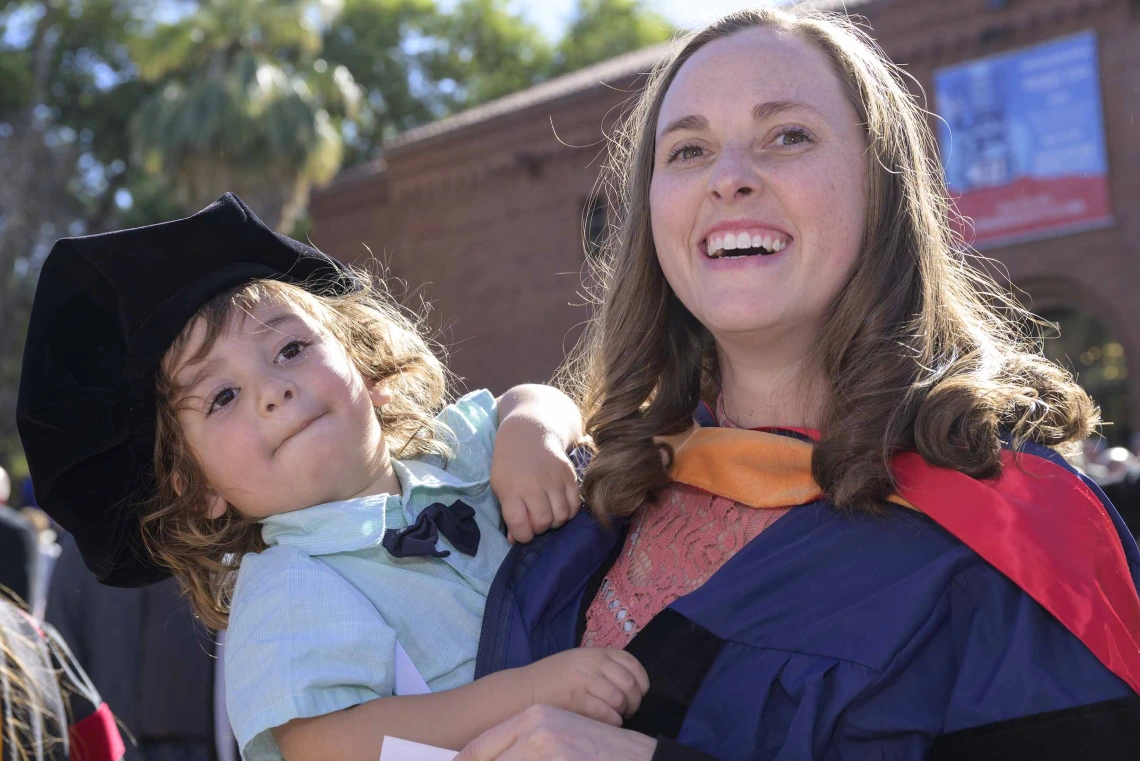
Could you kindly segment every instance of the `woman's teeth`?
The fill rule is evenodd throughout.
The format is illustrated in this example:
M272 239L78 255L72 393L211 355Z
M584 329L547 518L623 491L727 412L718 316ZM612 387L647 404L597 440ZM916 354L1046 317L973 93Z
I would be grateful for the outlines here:
M779 252L785 248L789 241L783 237L778 235L753 233L746 231L715 234L709 237L706 242L707 255L712 258L738 258L746 256L763 255L768 255Z

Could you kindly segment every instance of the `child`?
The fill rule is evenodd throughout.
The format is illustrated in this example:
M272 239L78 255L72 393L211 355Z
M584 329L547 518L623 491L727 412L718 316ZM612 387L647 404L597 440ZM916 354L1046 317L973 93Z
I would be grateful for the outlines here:
M476 735L535 703L550 703L614 724L636 709L648 682L638 662L623 651L579 649L472 683L485 596L509 545L503 522L518 541L567 521L579 504L567 450L580 435L580 419L570 400L548 387L518 387L497 400L485 391L469 394L435 416L444 395L445 373L412 322L355 275L311 248L271 232L232 194L194 216L164 225L59 242L45 264L31 319L18 408L20 429L42 506L75 535L87 562L106 582L130 586L160 577L140 547L178 577L205 624L228 628L226 650L227 707L245 759L377 759L385 734L458 749Z

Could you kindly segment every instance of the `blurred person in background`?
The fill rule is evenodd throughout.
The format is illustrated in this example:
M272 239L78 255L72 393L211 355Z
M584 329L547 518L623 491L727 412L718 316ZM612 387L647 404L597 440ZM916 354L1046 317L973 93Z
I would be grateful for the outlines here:
M61 531L61 553L53 574L48 595L47 621L56 628L72 649L77 660L109 703L138 746L128 745L125 761L237 761L237 751L225 715L217 634L197 624L173 579L142 588L117 588L101 585L85 566L72 536Z
M1131 532L1136 537L1140 531L1140 461L1134 453L1123 447L1113 447L1103 451L1096 461L1089 464L1090 470L1089 474L1117 509Z
M36 542L33 579L26 600L29 610L35 619L42 621L46 610L48 587L55 563L59 556L60 550L54 523L48 515L36 505L33 494L32 499L24 499L19 509L20 515L28 521L34 531ZM25 478L24 483L31 492L31 478Z
M0 761L121 761L125 748L113 715L55 631L38 623L16 604L0 597Z
M38 542L35 528L29 519L8 505L11 489L11 483L8 473L0 466L0 593L33 604L33 589L37 587L38 557Z

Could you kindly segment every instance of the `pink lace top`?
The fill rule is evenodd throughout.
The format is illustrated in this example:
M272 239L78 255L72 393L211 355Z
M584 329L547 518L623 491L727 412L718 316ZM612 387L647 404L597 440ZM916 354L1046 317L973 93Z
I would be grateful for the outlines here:
M658 498L642 507L630 527L622 552L606 576L586 614L586 628L581 645L623 648L646 623L676 599L697 589L742 547L790 509L756 509L684 484L674 483L665 489ZM725 427L734 427L724 415L722 406L718 403L717 415Z

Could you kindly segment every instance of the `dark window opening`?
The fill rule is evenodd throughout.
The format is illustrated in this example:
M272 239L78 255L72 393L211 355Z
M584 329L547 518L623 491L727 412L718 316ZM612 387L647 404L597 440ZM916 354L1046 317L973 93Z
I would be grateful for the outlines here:
M606 200L600 196L592 196L583 203L583 230L586 253L591 258L596 257L600 253L605 240L608 218Z

